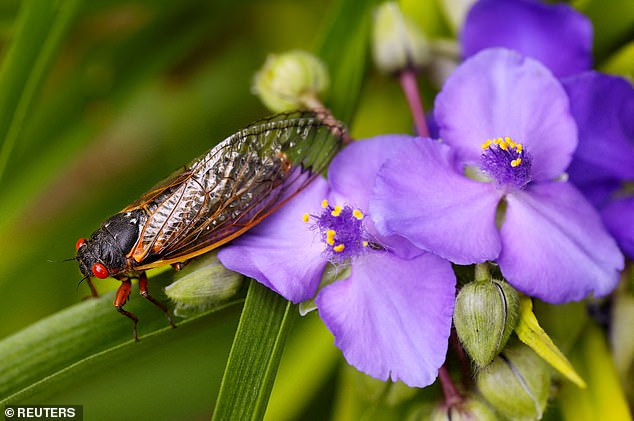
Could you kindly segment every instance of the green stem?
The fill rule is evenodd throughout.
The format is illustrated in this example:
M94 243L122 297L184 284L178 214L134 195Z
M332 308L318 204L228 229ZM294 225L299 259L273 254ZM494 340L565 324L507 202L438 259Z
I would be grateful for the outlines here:
M294 319L296 307L274 292L252 279L226 367L212 420L238 419L243 420L260 420L264 416L279 364L287 334Z

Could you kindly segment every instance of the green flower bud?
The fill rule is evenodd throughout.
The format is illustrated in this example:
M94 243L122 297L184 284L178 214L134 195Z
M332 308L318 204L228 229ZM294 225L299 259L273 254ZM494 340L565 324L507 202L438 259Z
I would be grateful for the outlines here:
M428 62L430 57L428 44L426 38L413 21L403 15L396 2L386 2L375 9L373 32L373 50L375 62L380 71L387 73L396 73L411 68L417 69L423 66Z
M491 364L480 371L477 376L477 385L484 398L500 413L513 420L534 420L542 417L547 402L550 386L550 372L546 363L527 346L520 344L504 350Z
M504 347L519 320L519 293L507 283L496 279L492 280L471 282L461 289L456 299L453 319L457 334L466 351L477 365L481 367L490 363Z
M210 253L195 260L176 273L174 282L165 288L165 293L175 304L174 315L181 317L190 317L217 306L221 304L236 294L242 283L242 275L225 268L218 260L215 253Z
M264 65L255 75L252 90L269 109L274 112L286 112L298 109L310 109L323 108L318 99L319 95L325 92L329 85L329 79L327 70L323 62L313 55L303 51L292 51L282 54L273 54L269 55Z
M449 406L445 403L438 405L433 411L429 420L432 421L496 421L497 418L493 410L480 400L471 397L465 399L459 403Z
M477 0L442 0L441 2L446 16L448 20L455 32L460 32L465 19L470 9Z

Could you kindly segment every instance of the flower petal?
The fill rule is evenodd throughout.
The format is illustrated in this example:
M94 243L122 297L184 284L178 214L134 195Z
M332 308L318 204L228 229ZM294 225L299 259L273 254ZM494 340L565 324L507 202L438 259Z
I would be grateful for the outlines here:
M601 213L603 221L607 229L614 237L624 253L628 255L630 259L634 259L634 197L629 197L614 201L605 207Z
M579 75L564 79L563 84L570 98L571 109L579 129L579 144L569 169L570 178L576 185L583 185L606 179L634 180L634 87L625 79L596 72L586 72Z
M515 192L507 196L508 205L504 223L501 229L503 246L498 262L503 274L512 285L524 293L551 303L560 303L579 300L592 293L596 296L602 296L612 291L617 285L620 271L624 265L624 259L614 240L605 230L597 212L571 184L564 182L533 183L527 190Z
M354 142L341 151L333 160L329 168L328 178L335 197L339 196L345 199L350 204L367 211L369 199L373 188L377 172L386 159L402 145L404 140L411 139L411 136L403 135L383 135Z
M413 138L407 135L383 135L355 142L349 145L334 158L330 166L328 174L333 196L338 203L343 202L360 209L365 212L369 212L369 198L374 187L377 173L383 163L393 154L406 147L407 141ZM372 214L365 227L371 237L375 237L382 246L386 246L403 258L410 258L422 254L421 250L413 246L409 241L398 235L386 237L378 235L374 226Z
M495 222L496 208L500 197L492 183L482 183L467 178L455 171L452 160L453 156L449 147L428 139L405 140L408 146L386 162L379 172L373 197L370 204L370 211L374 219L377 230L384 235L400 234L417 246L459 264L469 264L494 259L498 256L501 245Z
M465 58L473 55L481 50L492 47L503 47L515 50L527 56L532 57L542 62L558 77L566 76L590 69L592 65L592 42L593 34L592 25L588 18L567 5L561 4L556 5L546 4L539 1L515 0L479 0L471 9L466 19L460 38Z
M322 255L323 245L303 219L305 213L317 214L320 210L320 202L329 195L328 185L323 178L319 177L281 208L243 236L239 237L221 250L218 254L218 258L225 267L253 278L295 303L309 299L313 297L319 284L326 262Z
M320 316L335 337L335 345L341 349L348 363L370 376L383 380L400 380L410 386L425 387L433 382L445 358L450 331L455 293L455 277L449 263L429 253L410 260L403 260L388 252L370 253L353 262L351 277L325 287L316 298Z
M467 163L479 165L482 145L488 139L510 136L515 142L521 143L532 158L532 180L544 180L556 178L567 168L577 144L577 132L575 123L570 113L568 98L564 89L547 68L535 60L524 57L510 50L490 49L479 53L463 63L447 81L435 102L435 118L439 127L441 138L451 146L457 149L458 156Z

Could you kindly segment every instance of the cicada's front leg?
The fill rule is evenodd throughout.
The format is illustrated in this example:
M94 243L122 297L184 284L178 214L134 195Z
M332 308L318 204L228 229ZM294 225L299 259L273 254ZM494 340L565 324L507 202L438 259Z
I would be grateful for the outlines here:
M138 318L134 314L123 309L123 306L127 301L129 297L131 288L131 282L128 278L121 280L122 282L118 289L113 303L119 313L129 318L133 321L133 336L135 341L138 341L137 326L138 322Z

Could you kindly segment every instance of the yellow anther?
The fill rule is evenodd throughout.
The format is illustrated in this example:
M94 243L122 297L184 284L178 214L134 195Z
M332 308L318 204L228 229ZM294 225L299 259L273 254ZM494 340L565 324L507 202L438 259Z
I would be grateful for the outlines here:
M516 144L516 147L515 148L517 153L518 153L522 152L523 148L522 144Z
M360 210L356 209L354 210L353 211L353 216L358 220L359 220L363 219L364 215L363 214Z
M307 213L306 212L303 216L303 220L305 223L309 222L310 218L310 215Z
M508 144L505 142L500 142L498 145L500 149L505 150L509 149L508 148Z
M336 217L340 215L342 210L342 209L339 205L335 206L335 207L331 213L331 215Z
M493 142L489 139L481 145L481 148L484 149L488 149L492 143Z
M336 234L337 233L333 230L328 230L326 234L327 234L327 236L326 240L327 244L332 245L330 246L334 245L334 238Z
M505 141L511 148L515 148L517 144L509 137L505 137Z
M338 245L333 247L333 250L336 252L342 252L344 250L345 246L344 244L340 244Z
M321 203L321 207L324 208L328 207L329 203L328 204L328 200L324 199Z
M518 156L518 158L512 161L511 160L511 165L512 167L516 167L520 165L522 160Z
M369 242L367 241L363 241L362 243L364 247L367 247L369 244Z

